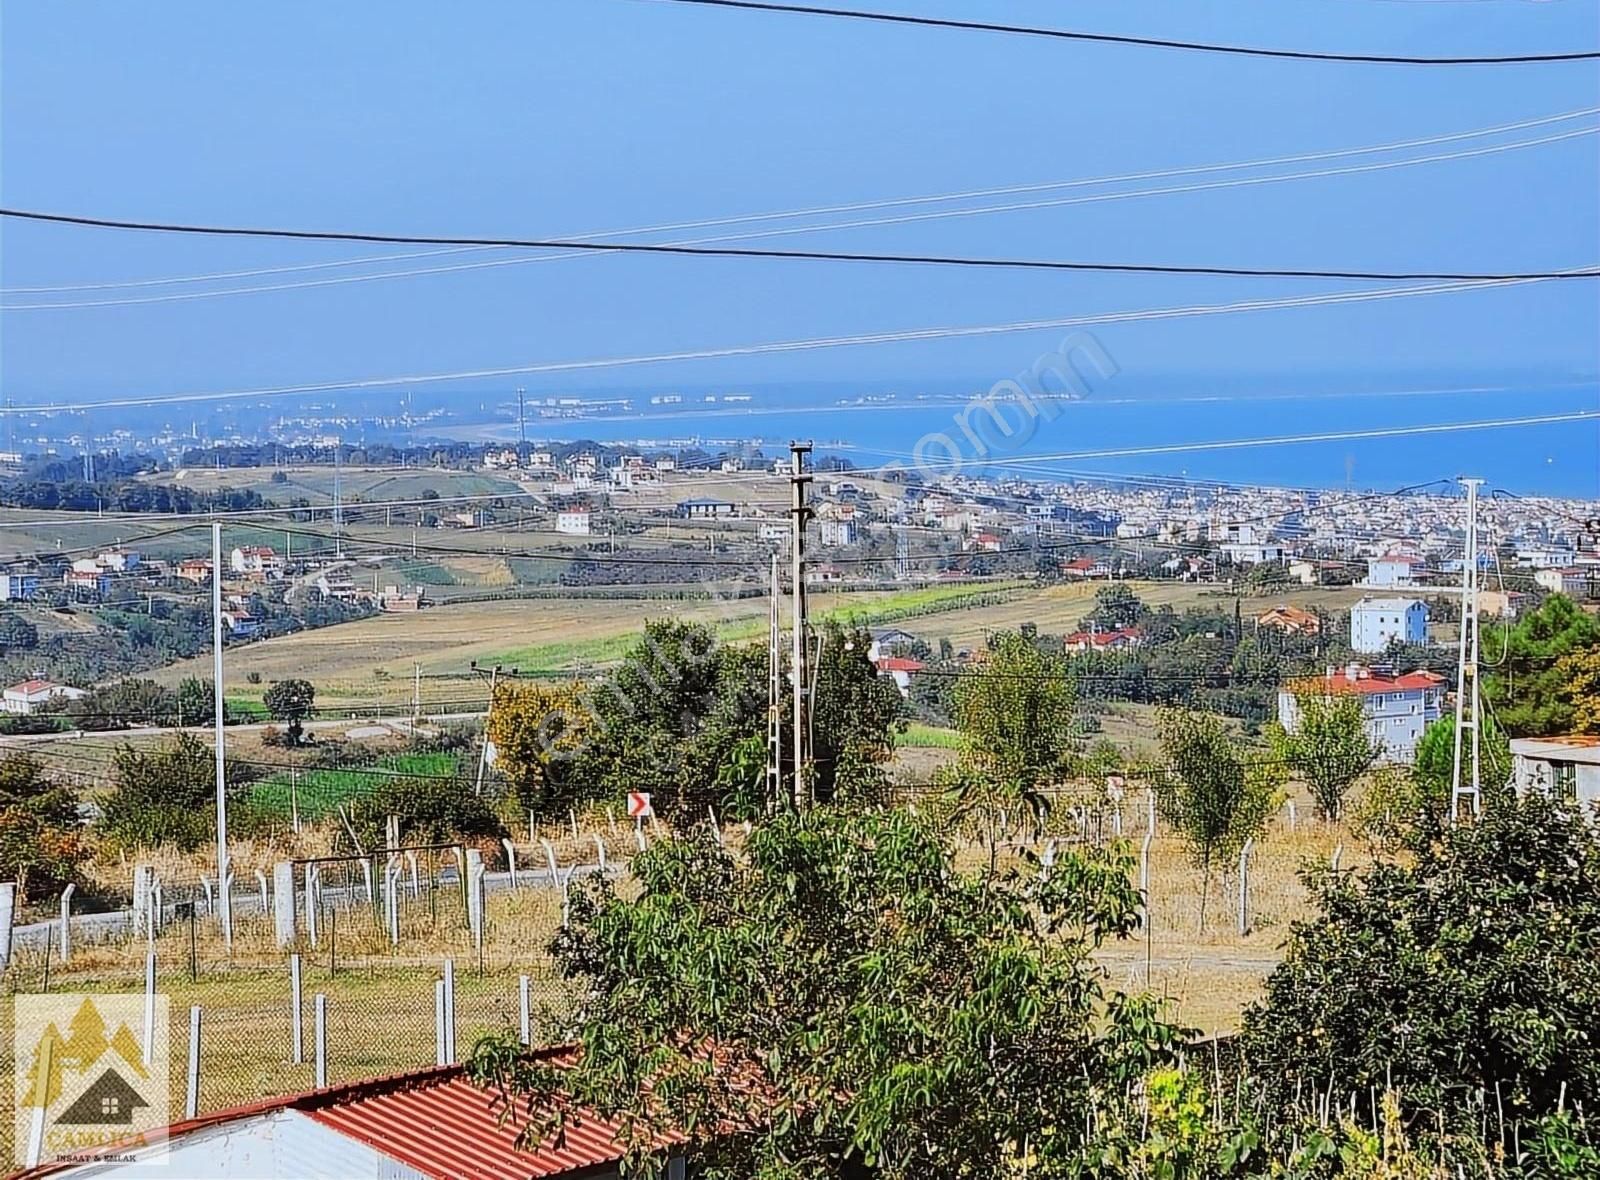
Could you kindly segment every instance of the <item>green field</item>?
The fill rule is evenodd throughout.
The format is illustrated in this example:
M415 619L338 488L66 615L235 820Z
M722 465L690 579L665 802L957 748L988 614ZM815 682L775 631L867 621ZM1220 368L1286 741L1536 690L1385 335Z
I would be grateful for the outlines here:
M252 804L270 817L286 819L291 816L297 801L300 819L313 822L333 813L340 804L364 797L389 776L438 777L460 773L460 763L455 755L444 753L397 754L379 760L368 767L332 770L324 769L310 770L292 775L280 773L253 785L250 794Z

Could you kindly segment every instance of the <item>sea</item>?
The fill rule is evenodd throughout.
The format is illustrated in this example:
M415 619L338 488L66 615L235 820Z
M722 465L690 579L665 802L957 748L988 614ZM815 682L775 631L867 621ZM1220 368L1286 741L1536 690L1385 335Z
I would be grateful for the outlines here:
M529 398L524 429L530 442L587 440L649 448L757 449L768 458L786 451L791 440L812 440L819 455L838 455L863 468L899 465L933 475L955 472L993 478L1007 475L1040 481L1155 476L1219 483L1321 489L1397 490L1474 475L1511 494L1600 499L1600 385L1590 381L1530 387L1488 384L1307 391L1202 387L1132 390L1107 388L1071 395L1017 394L1016 390L856 391L847 386L650 393L613 391ZM519 431L513 401L509 421L503 406L495 421L451 431L459 437L515 441Z

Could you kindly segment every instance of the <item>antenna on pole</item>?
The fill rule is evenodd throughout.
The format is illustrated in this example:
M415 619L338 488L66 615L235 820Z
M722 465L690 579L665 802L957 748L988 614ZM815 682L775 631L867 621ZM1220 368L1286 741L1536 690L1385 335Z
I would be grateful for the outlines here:
M812 450L812 443L791 442L792 532L792 577L793 621L791 674L793 678L793 738L794 760L793 798L796 809L804 808L810 801L811 756L808 719L809 705L808 694L809 678L807 599L805 580L805 548L806 526L812 511L808 505L807 486L813 477L805 471L805 458Z
M1480 751L1481 701L1478 682L1480 630L1479 625L1477 499L1483 480L1479 478L1464 478L1459 481L1466 490L1467 516L1462 572L1460 629L1452 771L1451 822L1459 820L1463 798L1469 799L1472 815L1481 813L1481 766ZM1470 784L1463 784L1463 755L1464 735L1470 730Z

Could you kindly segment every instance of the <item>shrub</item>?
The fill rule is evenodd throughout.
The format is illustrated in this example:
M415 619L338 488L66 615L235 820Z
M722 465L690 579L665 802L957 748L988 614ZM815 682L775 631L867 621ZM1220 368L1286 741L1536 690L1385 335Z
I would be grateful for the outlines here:
M508 833L486 798L477 794L473 782L463 776L430 776L385 777L372 793L352 808L352 824L365 852L385 845L387 816L399 816L402 842L409 845L445 843L454 841L495 843Z

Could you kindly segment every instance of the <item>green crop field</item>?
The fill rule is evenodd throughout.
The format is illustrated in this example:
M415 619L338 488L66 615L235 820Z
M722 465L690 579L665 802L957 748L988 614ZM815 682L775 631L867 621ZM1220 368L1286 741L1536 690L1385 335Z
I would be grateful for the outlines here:
M368 767L308 770L292 776L281 773L254 784L250 792L251 803L268 815L277 818L288 818L297 806L300 819L314 822L332 814L340 804L363 797L390 776L436 777L460 773L460 763L455 755L443 753L397 754L381 759Z

